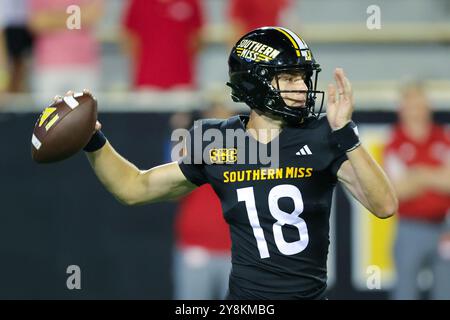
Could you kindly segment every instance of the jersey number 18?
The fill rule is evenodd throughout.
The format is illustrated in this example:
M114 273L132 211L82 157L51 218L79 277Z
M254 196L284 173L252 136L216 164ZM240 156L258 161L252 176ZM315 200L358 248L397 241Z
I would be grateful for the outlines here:
M301 252L307 247L309 240L307 225L303 219L298 216L304 211L303 199L300 191L296 186L284 184L276 186L271 189L269 193L268 200L269 209L271 214L276 220L273 226L274 239L277 247L280 252L285 255L293 255ZM269 251L263 230L260 225L256 207L253 187L248 187L237 189L238 201L244 201L245 203L249 219L261 258L266 258L270 257ZM293 242L286 242L283 236L282 229L283 225L291 225L297 228L299 233L300 239ZM294 203L294 210L289 213L280 209L278 205L278 200L284 197L288 197L292 199Z

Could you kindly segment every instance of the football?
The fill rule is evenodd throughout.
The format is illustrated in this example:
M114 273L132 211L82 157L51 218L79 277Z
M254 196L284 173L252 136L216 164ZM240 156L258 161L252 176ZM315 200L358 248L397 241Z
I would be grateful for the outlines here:
M97 101L90 93L85 92L81 93L75 93L72 95L68 95L50 105L42 112L38 118L34 128L31 140L32 158L36 163L49 163L63 160L70 157L82 149L89 141L94 131L97 118Z

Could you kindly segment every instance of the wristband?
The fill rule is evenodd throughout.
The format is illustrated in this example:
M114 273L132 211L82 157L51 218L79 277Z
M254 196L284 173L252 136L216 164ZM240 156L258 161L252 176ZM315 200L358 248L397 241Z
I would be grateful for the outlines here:
M107 141L107 140L104 134L103 134L100 130L95 132L88 143L83 149L86 152L92 152L96 151L100 149L104 146Z
M356 124L352 120L343 127L331 133L331 139L332 141L340 151L347 152L352 151L360 145L360 141L358 132Z

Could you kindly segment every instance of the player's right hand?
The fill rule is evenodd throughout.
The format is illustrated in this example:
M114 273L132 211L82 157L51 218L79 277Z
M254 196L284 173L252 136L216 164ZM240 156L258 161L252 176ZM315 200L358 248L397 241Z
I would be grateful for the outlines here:
M97 119L95 127L95 132L99 131L100 130L101 130L102 125L101 124Z
M102 126L100 122L97 119L95 126L95 128L94 133L101 130ZM89 89L83 89L83 93L88 94L92 96L93 96L93 95ZM70 95L74 93L72 91L68 91L66 94L66 95Z
M102 126L100 122L97 120L95 125L95 129L93 133L93 134L98 131L101 130ZM59 95L57 95L53 98L53 102L56 103L61 100L63 99L63 97ZM88 94L93 97L93 95L89 89L83 89L83 93ZM75 93L71 90L70 90L65 93L65 96L70 96L74 94Z

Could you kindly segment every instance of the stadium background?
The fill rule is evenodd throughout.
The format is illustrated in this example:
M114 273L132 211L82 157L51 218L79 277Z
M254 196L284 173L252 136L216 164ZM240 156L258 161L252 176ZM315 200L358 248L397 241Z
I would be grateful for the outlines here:
M115 201L98 182L82 154L57 164L43 166L32 163L30 156L30 135L37 115L43 108L27 93L12 94L0 93L0 257L0 299L21 298L31 299L56 298L70 299L89 298L116 298L171 299L174 203L155 204L142 207L125 207ZM367 9L374 2L351 0L302 0L295 3L295 10L285 24L293 25L309 44L323 69L319 78L319 86L323 88L330 82L333 68L339 65L345 69L354 86L356 105L354 120L359 123L363 141L380 162L382 150L389 134L389 125L394 122L399 85L408 77L423 80L435 109L437 122L446 123L450 122L450 2L445 0L414 0L376 1L381 10L381 30L367 30ZM182 91L142 93L129 90L128 65L119 48L117 34L123 2L116 0L106 2L104 15L96 33L102 47L101 86L97 94L100 116L106 134L118 151L142 169L162 163L164 144L170 134L167 121L174 111L203 109L214 95L240 112L245 112L245 107L232 104L225 86L227 67L225 0L203 0L205 19L205 43L197 65L198 90L187 92ZM372 219L339 188L336 193L332 222L332 244L330 258L330 298L384 299L395 278L390 251L395 220L378 222ZM68 290L66 286L66 267L75 264L82 269L82 290ZM372 291L366 287L367 269L372 264L382 269L382 289Z

